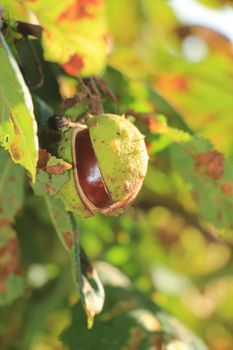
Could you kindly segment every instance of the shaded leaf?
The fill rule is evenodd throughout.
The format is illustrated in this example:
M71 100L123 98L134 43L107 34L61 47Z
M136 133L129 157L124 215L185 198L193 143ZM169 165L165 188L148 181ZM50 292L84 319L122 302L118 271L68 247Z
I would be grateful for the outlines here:
M164 349L174 349L205 350L207 349L203 342L167 313L162 310L149 299L131 287L126 288L115 284L106 286L106 302L102 314L97 317L92 332L91 337L85 328L83 320L84 316L79 304L74 306L72 310L72 322L68 329L66 329L61 338L65 345L69 346L70 350L74 350L78 348L87 350L95 348L116 350L137 349L148 350L153 348L157 350ZM100 264L100 274L103 268L105 276L110 272L112 274L114 270L105 271L106 267ZM120 271L117 275L118 282L121 283L119 277ZM114 276L110 276L110 279L114 280Z
M39 167L37 172L36 181L34 185L33 184L33 189L36 195L41 196L48 195L52 196L56 194L63 185L64 183L68 181L70 174L69 170L72 168L72 165L66 162L61 159L52 156L46 151L40 150L40 156L38 166Z
M23 202L24 194L24 172L23 168L13 163L6 151L0 148L0 167L1 171L0 184L0 221L8 222L9 224L13 222L15 216L21 207Z
M94 316L102 311L105 296L103 287L97 273L88 259L84 251L80 246L78 229L76 220L72 213L67 213L61 200L46 197L46 201L47 205L53 225L63 245L68 252L71 260L71 265L76 286L80 294L81 300L87 316L88 328L91 328L93 324Z
M20 274L19 260L20 256L18 242L15 231L11 226L15 219L15 217L22 205L24 197L24 171L22 167L14 164L5 150L0 149L0 168L2 172L0 180L0 305L10 304L13 300L22 294L24 287L22 276Z
M31 172L33 183L35 179L38 147L37 128L33 112L33 106L30 93L24 81L18 66L5 41L1 33L0 34L0 59L1 63L0 68L0 124L1 131L0 136L0 144L9 151L14 162L19 163Z
M65 249L69 252L73 249L74 241L74 234L70 219L70 217L66 211L65 213L64 206L62 202L62 201L58 199L45 197L46 204L55 230L59 238Z

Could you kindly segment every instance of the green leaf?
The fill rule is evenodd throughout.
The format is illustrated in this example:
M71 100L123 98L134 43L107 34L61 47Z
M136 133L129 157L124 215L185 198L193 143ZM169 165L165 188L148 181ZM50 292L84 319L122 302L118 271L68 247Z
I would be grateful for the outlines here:
M24 282L22 276L20 275L19 260L19 248L17 238L14 230L10 226L6 225L1 225L0 230L0 306L10 304L14 300L21 295L24 289Z
M13 222L15 216L21 207L23 202L24 196L24 172L23 168L13 163L6 151L0 148L0 167L1 171L0 184L0 222L8 222L9 224Z
M170 144L190 141L192 138L191 134L182 130L168 126L166 117L162 115L154 116L147 117L148 127L151 133L148 135L149 147L149 154L152 155L161 151L168 147Z
M66 212L62 201L57 199L46 197L46 202L53 225L64 247L69 253L73 275L77 289L80 294L82 303L86 313L88 325L88 328L92 328L94 316L102 311L105 296L103 287L95 270L92 266L85 253L80 246L78 229L76 220L72 214Z
M191 134L193 133L193 132L187 124L184 119L178 111L161 95L153 88L148 85L147 84L148 97L149 101L153 103L156 108L156 112L166 115L167 118L169 123L172 127L178 128L187 132Z
M19 163L31 172L33 183L35 178L37 159L38 145L37 132L37 128L33 112L33 106L30 93L24 81L18 66L5 41L1 33L0 34L0 117L0 126L1 130L0 139L0 144L9 151L14 162Z
M197 203L198 211L202 218L212 223L218 227L229 228L233 229L233 219L232 215L233 199L233 165L225 158L223 154L215 150L211 143L203 138L199 137L196 137L189 142L171 145L169 149L170 151L172 165L181 175L184 179L191 187L192 194Z
M16 215L23 204L24 194L24 171L22 167L14 164L5 150L0 149L0 168L2 172L0 179L0 305L6 305L11 303L15 299L22 294L24 288L24 284L21 274L20 276L19 257L19 249L18 242L15 231L11 226L14 221Z
M140 350L159 349L178 349L201 350L208 350L203 342L171 316L162 310L147 297L140 293L127 283L125 283L125 276L116 269L108 269L106 272L106 264L100 264L100 273L102 269L105 275L110 274L110 279L114 281L114 284L106 286L106 299L105 306L101 315L97 317L92 331L91 336L84 326L84 316L79 303L72 308L72 321L68 329L62 334L61 338L64 344L68 346L70 350L83 349L90 350L95 348L117 350L122 349L136 349ZM119 285L115 285L118 280ZM120 279L119 274L122 276Z
M37 196L44 196L49 195L51 196L55 195L64 184L64 183L68 181L70 173L71 165L63 160L50 155L48 152L43 152L49 155L47 159L41 161L46 163L43 168L37 170L36 183L32 186L34 191ZM44 154L41 151L40 154ZM39 160L38 164L40 162L40 158Z

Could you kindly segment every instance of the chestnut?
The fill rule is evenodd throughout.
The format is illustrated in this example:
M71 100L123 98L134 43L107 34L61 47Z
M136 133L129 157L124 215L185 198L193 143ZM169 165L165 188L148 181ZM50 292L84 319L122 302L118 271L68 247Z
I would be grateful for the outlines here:
M141 187L147 170L148 156L143 136L137 128L128 120L123 116L111 114L102 114L97 116L89 115L85 125L72 124L71 128L63 133L61 142L58 150L59 156L68 162L72 163L73 168L70 172L69 181L65 183L58 193L58 195L63 201L67 210L72 211L79 216L84 218L93 215L97 212L105 215L109 215L119 213L133 201L137 195Z

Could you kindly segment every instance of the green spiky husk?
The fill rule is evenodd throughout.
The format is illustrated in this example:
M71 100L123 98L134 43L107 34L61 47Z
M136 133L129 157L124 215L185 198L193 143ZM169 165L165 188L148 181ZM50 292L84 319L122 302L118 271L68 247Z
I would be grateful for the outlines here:
M106 188L111 197L113 203L118 203L122 202L125 209L131 201L127 202L129 198L138 192L141 186L147 170L148 156L144 141L144 137L136 127L123 116L107 114L96 116L89 116L87 120L91 141ZM75 212L79 217L84 218L93 215L84 205L77 192L74 177L73 170L71 170L69 180L61 189L58 194L65 204L66 210ZM60 156L66 161L73 164L72 153L72 135L75 130L71 128L63 134L58 152ZM107 214L115 215L123 212L123 208L117 207L112 211Z
M129 196L131 192L139 186L144 178L147 170L148 156L143 136L137 128L123 116L107 114L96 116L90 116L87 122L92 143L104 181L113 201L116 202L120 201Z

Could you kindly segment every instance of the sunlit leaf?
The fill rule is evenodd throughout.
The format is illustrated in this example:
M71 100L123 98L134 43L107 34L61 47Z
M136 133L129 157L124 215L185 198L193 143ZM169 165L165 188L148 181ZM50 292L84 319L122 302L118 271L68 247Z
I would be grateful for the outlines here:
M0 114L0 144L9 151L14 162L19 163L29 170L32 176L32 180L34 181L35 177L37 158L38 144L36 123L33 112L33 107L30 93L24 81L18 66L7 45L1 33L0 36Z
M109 42L107 33L106 22L104 14L104 2L101 0L69 0L58 2L55 0L50 1L42 0L26 1L22 3L18 1L18 6L14 6L10 3L6 3L5 7L15 19L20 19L18 8L21 6L24 11L28 14L28 20L30 23L30 13L34 14L43 29L42 39L42 43L44 50L44 55L45 59L51 61L59 63L68 74L73 75L81 75L100 74L104 68Z
M231 60L229 60L228 55L222 56L212 53L202 61L195 63L186 61L183 59L177 60L176 62L171 60L169 69L164 72L160 71L155 80L155 87L169 102L185 116L185 119L193 129L200 132L214 143L216 147L222 151L229 152L232 142L232 134L233 130L232 125L231 112L233 107L232 96L233 83L230 77L232 73L232 67Z

